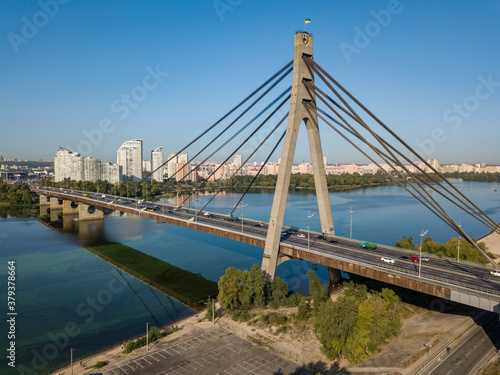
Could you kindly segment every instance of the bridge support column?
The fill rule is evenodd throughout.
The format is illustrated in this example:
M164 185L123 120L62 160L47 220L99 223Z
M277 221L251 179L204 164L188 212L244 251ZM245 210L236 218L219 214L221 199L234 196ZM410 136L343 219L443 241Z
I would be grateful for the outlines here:
M54 210L62 210L63 208L63 200L55 197L51 197L50 201L50 205L51 211Z
M63 203L63 212L65 215L68 214L78 214L79 212L77 203L69 200L64 200Z
M40 206L44 205L45 206L50 205L50 198L49 196L40 194L39 197L39 202Z
M279 246L293 162L297 139L300 126L303 120L306 126L311 156L321 228L323 233L334 234L333 222L329 197L326 180L326 176L317 118L317 110L309 110L304 103L310 103L315 107L315 95L304 86L304 81L314 82L314 76L307 66L303 58L304 54L313 57L313 37L305 32L297 32L294 37L294 55L292 87L288 120L281 160L269 224L262 263L262 269L266 271L269 277L273 279L278 261Z
M336 268L328 267L329 281L328 292L329 294L336 290L338 286L342 279L341 270Z
M78 206L79 214L79 219L80 221L91 220L103 219L104 215L103 209L99 207L92 205L88 205L80 203Z

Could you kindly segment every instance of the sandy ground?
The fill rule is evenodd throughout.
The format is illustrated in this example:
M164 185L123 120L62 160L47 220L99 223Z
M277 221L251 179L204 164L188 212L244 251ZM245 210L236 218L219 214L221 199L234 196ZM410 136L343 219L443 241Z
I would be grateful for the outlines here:
M500 262L500 234L494 232L484 237L479 239L479 241L481 241L485 243L489 251L494 254L498 257L495 261Z

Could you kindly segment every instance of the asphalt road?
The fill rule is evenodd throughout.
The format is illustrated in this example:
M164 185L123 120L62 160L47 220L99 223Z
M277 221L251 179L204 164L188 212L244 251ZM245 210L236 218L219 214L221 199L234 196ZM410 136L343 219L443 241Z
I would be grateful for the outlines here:
M294 234L290 233L281 238L281 242L332 254L357 261L411 274L418 275L419 263L406 260L402 260L401 256L418 256L418 253L392 247L380 245L374 250L360 247L361 242L341 237L328 235L326 239L318 239L319 233L299 229ZM267 223L246 218L236 221L229 220L228 216L218 213L211 213L211 216L205 216L190 208L164 205L157 202L140 203L135 199L99 194L63 189L59 190L55 189L44 192L52 192L66 195L70 200L72 196L83 197L84 193L98 205L100 201L115 205L118 210L121 206L139 210L157 207L155 213L183 220L196 220L197 222L238 232L242 232L266 238L267 232ZM430 256L430 261L421 261L421 276L436 279L440 278L449 283L480 290L500 297L500 277L490 275L488 268L460 262ZM393 265L381 261L381 257L391 257L394 261Z
M476 326L471 332L451 346L449 352L447 349L425 369L419 374L426 375L461 375L476 374L483 364L484 364L496 353L500 343L500 324L497 313L483 326Z

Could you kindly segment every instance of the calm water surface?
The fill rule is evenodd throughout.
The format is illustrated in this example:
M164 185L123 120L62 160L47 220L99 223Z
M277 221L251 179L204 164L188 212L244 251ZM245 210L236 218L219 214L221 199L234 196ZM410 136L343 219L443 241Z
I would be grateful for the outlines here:
M207 279L217 281L230 265L244 270L261 261L262 249L187 229L136 217L107 216L101 226L87 228L85 235L77 235L47 228L35 219L0 219L0 300L7 301L7 260L16 260L16 370L9 369L3 355L0 364L3 374L18 374L19 365L42 372L69 361L71 348L75 348L74 358L82 357L107 346L125 341L129 338L144 333L146 322L159 326L168 326L177 319L195 313L189 308L110 265L82 248L82 242L98 237L110 241L117 241L194 273L200 273ZM429 230L428 236L443 243L455 233L398 186L386 186L331 194L335 230L338 235L349 236L350 215L347 210L353 209L353 238L391 245L404 235L418 238L421 229ZM500 184L455 182L456 186L496 221L500 221ZM296 192L289 195L284 225L306 228L308 224L307 216L318 210L313 192ZM268 222L273 196L270 190L254 190L244 198L244 216ZM294 290L308 290L308 281L305 274L313 264L301 261L284 263L277 268L277 275L283 277ZM447 204L443 204L471 236L480 238L490 231ZM238 194L219 195L207 209L228 214L239 198ZM311 230L321 230L317 212L309 221ZM318 274L326 282L327 272L325 267L318 267ZM209 200L209 196L199 196L198 206ZM7 340L3 333L0 347L7 349ZM241 217L241 208L234 214Z

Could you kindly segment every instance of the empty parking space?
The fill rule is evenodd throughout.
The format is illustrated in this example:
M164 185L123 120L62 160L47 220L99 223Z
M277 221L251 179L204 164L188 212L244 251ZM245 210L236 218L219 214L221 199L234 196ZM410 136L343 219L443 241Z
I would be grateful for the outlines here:
M301 366L267 351L263 348L252 344L218 327L214 327L171 342L161 342L149 353L102 371L102 375L168 375L197 375L201 374L226 375L271 375L281 373L294 373ZM295 374L311 375L311 371L303 370Z

